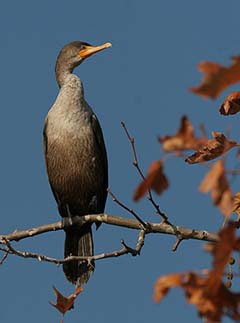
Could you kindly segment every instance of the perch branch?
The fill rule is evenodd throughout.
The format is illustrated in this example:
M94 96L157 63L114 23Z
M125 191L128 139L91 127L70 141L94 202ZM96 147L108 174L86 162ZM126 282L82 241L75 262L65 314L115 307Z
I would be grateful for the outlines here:
M71 226L72 225L77 225L81 226L87 223L99 222L104 223L110 225L128 228L138 230L142 230L142 225L136 220L114 216L103 213L101 214L86 215L80 217L76 216L70 219L65 218L61 221L50 224L43 225L41 226L20 231L16 230L10 234L0 235L0 243L4 244L4 239L7 239L9 241L18 241L23 239L28 238L41 234L48 232L62 230ZM216 233L209 232L205 230L197 230L183 227L179 226L174 226L167 223L156 223L146 222L147 230L144 232L147 234L152 233L156 233L173 235L178 237L180 235L184 239L193 239L206 241L213 242L217 242L219 239L218 234Z

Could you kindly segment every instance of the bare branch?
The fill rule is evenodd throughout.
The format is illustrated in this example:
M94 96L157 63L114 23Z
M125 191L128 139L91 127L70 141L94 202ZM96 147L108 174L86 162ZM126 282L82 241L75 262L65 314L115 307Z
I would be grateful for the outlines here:
M126 250L126 251L132 255L132 256L136 256L137 254L137 253L136 249L134 249L127 245L124 240L121 240L121 242L123 246Z
M138 239L136 247L137 254L140 255L141 250L144 244L145 238L145 230L141 230L139 233Z
M64 228L64 225L62 221L61 221L54 223L50 224L42 225L38 227L25 230L21 231L15 230L13 233L5 235L0 235L0 243L2 243L2 239L5 238L10 241L14 240L15 241L19 241L19 240L27 238L44 233L52 231L56 231L61 230Z
M9 254L9 251L7 250L5 250L5 252L3 256L0 261L0 265L2 265L7 258Z
M92 222L99 222L104 223L110 225L118 226L138 230L142 230L142 225L136 220L130 219L109 215L105 213L97 214L81 216L76 216L70 219L65 218L61 221L25 230L19 231L16 230L12 233L4 235L0 235L0 243L4 244L4 239L7 239L9 241L18 241L22 239L29 238L41 234L48 232L62 230L73 225L77 225L81 226L87 223ZM156 233L173 235L177 236L181 235L182 239L193 239L206 241L213 242L217 242L219 238L217 233L212 233L205 230L196 230L179 226L175 226L167 223L156 223L146 222L147 228L146 234L152 233Z
M141 250L144 244L145 236L145 230L143 229L144 230L140 230L138 237L138 239L137 244L135 249L132 248L127 245L124 241L123 239L121 242L124 247L125 247L128 252L132 254L132 256L135 256L140 255Z
M8 251L7 252L23 258L29 258L36 259L39 261L43 261L57 264L58 265L73 261L82 260L86 260L90 262L92 260L98 260L106 258L117 257L129 253L128 249L124 247L120 250L107 253L104 253L90 257L76 256L70 256L63 259L60 259L49 257L45 255L23 251L16 250L10 243L7 239L4 239Z
M131 145L134 157L133 164L135 166L143 181L146 181L146 179L139 165L136 151L135 146L135 141L133 137L131 137L126 126L124 122L121 122L121 124L124 130ZM152 196L152 194L151 189L148 189L148 199L154 207L156 209L156 213L160 215L163 219L163 221L170 224L170 223L168 220L168 218L164 212L160 210L160 206L155 202Z
M173 250L175 252L179 246L180 244L183 240L183 238L181 237L177 237L177 239L172 248L172 252Z
M139 255L142 248L144 244L145 230L140 230L137 243L135 249L131 248L132 247L127 246L123 240L121 242L123 246L122 249L115 251L107 253L103 253L93 256L89 257L77 256L70 256L63 259L52 258L45 255L23 251L16 250L11 244L9 240L4 237L2 239L2 243L6 245L6 249L0 248L1 250L5 252L4 256L0 262L1 265L10 253L11 254L24 258L28 258L35 259L41 262L42 261L47 262L54 263L58 265L73 261L81 260L85 260L89 262L93 260L97 260L109 258L118 257L129 253L133 256Z
M147 227L147 225L137 214L133 209L131 209L118 200L114 194L113 194L109 188L107 190L109 194L112 198L114 202L115 202L124 209L126 210L134 216L139 222L143 227L146 231Z

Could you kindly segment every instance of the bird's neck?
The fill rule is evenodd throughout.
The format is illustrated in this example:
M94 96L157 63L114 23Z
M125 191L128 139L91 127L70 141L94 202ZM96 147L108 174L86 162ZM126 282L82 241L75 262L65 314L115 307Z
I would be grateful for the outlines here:
M61 62L57 61L55 69L56 77L57 82L60 88L63 86L66 81L66 80L72 73L73 69L71 65L61 64Z
M65 110L69 112L74 110L78 111L80 109L81 111L81 105L82 107L84 100L85 102L84 96L84 92L83 85L80 79L77 75L69 73L64 79L64 83L61 85L60 90L58 96L58 101L62 103L58 105L61 107L61 111Z

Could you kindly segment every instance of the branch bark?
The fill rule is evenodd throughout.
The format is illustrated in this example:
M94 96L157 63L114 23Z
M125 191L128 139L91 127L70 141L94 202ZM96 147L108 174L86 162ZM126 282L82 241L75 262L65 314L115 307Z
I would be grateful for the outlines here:
M41 234L48 232L62 230L73 225L77 225L81 226L88 222L98 222L116 226L123 227L136 230L142 230L143 228L141 223L136 220L109 215L105 213L100 214L88 215L79 217L77 216L73 218L65 218L61 221L56 222L51 224L46 224L41 226L20 231L16 230L10 234L0 235L0 243L5 244L5 239L9 241L19 241L23 239L32 237ZM146 227L145 234L156 233L173 235L179 237L180 235L182 240L187 239L193 239L206 241L213 242L217 242L219 238L217 233L209 232L206 230L199 230L177 226L171 224L165 223L156 223L144 222Z
M120 250L113 251L108 253L103 253L89 257L77 256L70 256L63 259L52 258L45 255L23 251L16 250L11 244L9 240L2 238L2 243L4 243L7 248L1 248L0 246L0 251L4 251L4 255L1 260L0 265L3 263L9 254L24 258L30 258L35 259L39 261L43 261L57 264L58 265L73 261L82 260L87 260L90 264L92 260L99 260L109 258L113 258L121 256L126 254L130 254L134 256L140 255L140 252L144 244L145 233L144 229L139 232L137 243L135 249L128 246L123 240L121 241L122 247Z

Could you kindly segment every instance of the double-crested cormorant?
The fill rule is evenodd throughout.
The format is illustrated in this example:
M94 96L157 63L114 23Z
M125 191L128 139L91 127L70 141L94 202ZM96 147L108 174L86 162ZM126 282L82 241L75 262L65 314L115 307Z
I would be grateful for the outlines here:
M47 171L49 180L53 193L58 205L59 212L62 217L70 217L101 213L104 211L107 193L108 175L107 156L102 131L100 125L96 116L84 98L83 86L80 78L72 73L75 67L82 63L83 60L93 54L106 48L111 47L111 43L106 43L100 46L92 46L87 43L79 41L75 41L63 47L57 59L55 71L57 80L60 90L55 102L48 113L45 121L44 134L44 148ZM92 237L91 224L87 224L80 228L73 226L66 230L65 248L64 255L66 257L71 255L80 256L93 256L93 242ZM63 269L67 279L73 283L82 284L87 282L91 273L94 269L94 262L90 265L85 261L72 261L64 264Z

